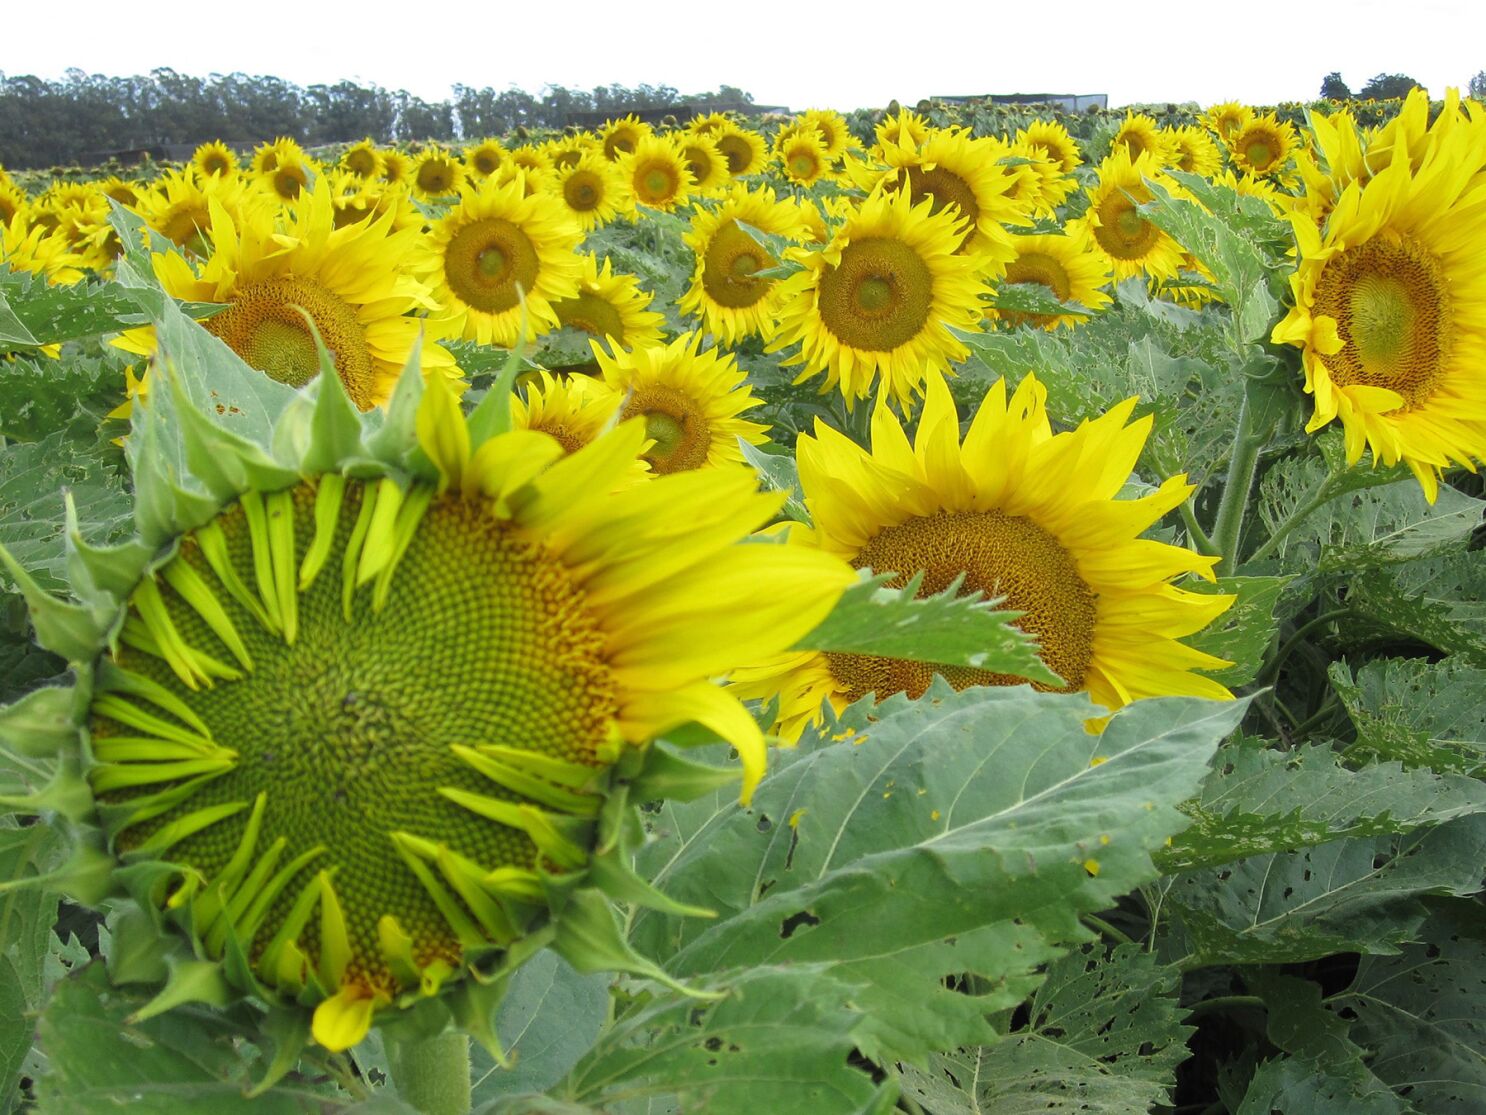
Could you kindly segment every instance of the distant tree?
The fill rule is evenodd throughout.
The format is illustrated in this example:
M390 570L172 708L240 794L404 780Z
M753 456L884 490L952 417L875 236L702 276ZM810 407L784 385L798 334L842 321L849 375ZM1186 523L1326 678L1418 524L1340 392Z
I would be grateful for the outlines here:
M1404 74L1386 74L1380 73L1368 81L1357 95L1364 99L1375 99L1380 100L1401 98L1405 97L1416 87L1421 84L1414 79Z
M1468 95L1479 101L1486 102L1486 70L1482 70L1470 79L1468 86Z
M1320 96L1327 99L1338 100L1345 100L1351 98L1352 94L1350 89L1339 72L1333 71L1324 77L1320 90Z

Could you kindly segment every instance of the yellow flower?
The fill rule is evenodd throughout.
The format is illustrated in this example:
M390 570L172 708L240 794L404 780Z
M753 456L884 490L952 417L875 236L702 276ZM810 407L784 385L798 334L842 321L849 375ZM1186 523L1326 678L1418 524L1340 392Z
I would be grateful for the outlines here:
M383 168L383 158L374 141L368 137L357 143L350 145L341 155L337 164L340 170L361 179L369 180L379 178Z
M963 574L963 592L984 592L1023 614L1017 624L1038 638L1044 663L1064 680L1066 691L1087 690L1096 703L1113 710L1139 698L1164 695L1231 696L1222 685L1195 672L1227 664L1177 641L1202 629L1232 604L1232 596L1193 593L1175 586L1175 579L1192 573L1209 579L1216 560L1140 536L1193 491L1180 475L1138 499L1118 499L1151 429L1149 416L1130 423L1134 398L1069 432L1054 434L1045 409L1045 389L1029 374L1008 402L1004 381L992 385L961 443L959 418L944 380L931 375L914 444L891 411L880 402L873 415L870 453L822 423L796 443L801 481L815 528L790 527L789 546L838 555L856 567L895 574L890 584L901 587L922 570L921 596L943 591ZM824 700L839 708L872 692L881 700L901 691L919 697L937 672L956 686L1018 684L1021 679L975 670L856 655L793 653L766 660L732 675L740 696L781 699L778 729L789 740L820 715Z
M827 109L812 109L799 114L798 123L802 130L813 130L819 137L828 159L834 160L840 158L850 148L857 145L845 119L839 112Z
M1278 120L1272 112L1252 119L1242 127L1235 130L1228 142L1229 155L1238 172L1263 177L1277 177L1282 175L1298 146L1298 138L1293 125Z
M804 363L797 383L821 372L826 377L822 392L839 384L848 405L869 395L880 378L880 389L908 407L928 371L945 369L968 354L949 328L975 330L981 318L980 296L994 264L975 255L957 255L966 224L954 211L932 212L931 198L915 204L905 191L873 194L840 226L824 249L792 253L805 269L782 282L778 329L768 351L800 343L800 352L785 363Z
M606 384L624 397L620 420L643 417L649 445L642 455L657 475L742 464L739 438L753 445L763 442L768 427L739 416L762 401L752 395L745 372L737 367L732 355L718 349L700 350L701 334L686 333L666 345L610 352L591 342Z
M641 288L635 275L613 272L611 261L605 257L601 269L594 253L581 253L578 258L581 265L575 296L552 301L551 308L560 323L626 348L655 345L660 342L664 315L649 309L654 296Z
M631 114L619 119L607 121L599 130L598 139L605 157L612 161L617 161L624 155L635 152L641 140L653 136L653 129L647 124L640 121L637 116Z
M203 176L231 176L237 172L238 166L236 157L232 150L220 141L210 141L197 147L191 159L192 166Z
M1172 152L1168 140L1152 117L1127 110L1127 115L1111 141L1111 155L1123 149L1132 162L1149 155L1156 166L1169 164Z
M770 235L802 244L808 237L808 228L800 209L789 201L779 201L766 186L752 191L737 183L716 209L697 208L685 240L695 253L696 261L690 285L677 304L682 312L702 318L705 330L730 346L747 336L770 337L776 321L779 281L760 277L755 273L778 266L779 261L739 226L739 222Z
M728 184L731 178L728 161L710 138L703 136L681 136L675 142L681 157L691 174L695 192L704 195L713 194Z
M686 163L675 145L666 137L647 135L638 140L633 151L620 157L618 163L626 187L637 204L670 212L687 201L694 188L694 182Z
M780 132L775 141L773 155L781 175L792 185L808 188L823 180L829 181L832 177L829 157L819 135L813 130L786 129Z
M1059 301L1079 303L1095 313L1111 304L1112 297L1103 289L1112 279L1110 267L1102 253L1091 248L1086 235L1074 234L1013 235L1012 243L1016 256L1007 266L1002 284L1035 284L1043 287ZM1088 314L1070 313L1054 315L1028 314L990 309L986 316L1014 325L1033 324L1050 331L1062 326L1073 327L1088 320Z
M465 178L463 165L455 155L438 147L431 147L418 157L412 169L411 185L414 195L423 200L439 199L459 193L464 183Z
M407 183L412 173L413 160L405 153L395 148L381 149L382 165L381 179L389 185L401 185Z
M1315 411L1306 429L1314 431L1339 418L1344 429L1348 459L1355 464L1366 445L1382 464L1406 463L1433 502L1441 470L1486 459L1486 275L1481 270L1481 245L1486 242L1486 184L1473 177L1482 159L1466 129L1441 130L1417 170L1403 145L1364 183L1354 180L1336 192L1337 202L1321 228L1305 210L1291 214L1300 260L1290 283L1295 305L1274 330L1273 341L1301 347L1307 390L1314 395Z
M583 231L588 232L611 222L619 216L633 210L633 197L620 170L597 152L584 152L574 161L556 169L545 185L551 194L559 199Z
M572 454L592 442L609 427L616 423L622 397L599 378L577 373L560 378L541 368L536 378L526 384L524 397L512 397L512 415L515 428L540 431L556 440L566 454ZM640 473L648 471L636 458Z
M488 138L464 147L463 156L464 163L470 176L477 179L488 177L502 167L506 162L508 157L505 147L496 139Z
M1063 173L1070 173L1082 164L1078 143L1061 123L1051 120L1036 120L1016 134L1016 144L1038 152L1055 164Z
M1146 179L1158 180L1169 190L1177 190L1176 183L1163 175L1151 155L1144 155L1132 161L1124 147L1119 147L1101 164L1099 182L1089 189L1089 205L1086 215L1070 224L1070 232L1088 232L1097 247L1109 257L1116 279L1143 274L1159 280L1174 277L1186 255L1181 246L1153 223L1140 215L1138 207L1151 199L1152 194L1145 184Z
M757 174L763 171L767 157L767 149L763 137L753 131L736 125L730 122L712 132L712 137L719 151L727 161L729 174L735 178Z
M1174 169L1198 174L1212 179L1222 171L1222 157L1216 145L1204 129L1193 125L1164 130L1172 155L1170 166Z
M1226 142L1230 137L1247 125L1254 115L1251 108L1239 102L1227 102L1210 107L1202 116L1202 123L1222 140Z
M268 211L268 201L262 193L248 190L235 174L203 178L193 171L166 171L139 199L135 208L147 225L187 252L203 257L211 252L207 234L212 225L211 207L213 202L220 205L234 220L252 219L264 216Z

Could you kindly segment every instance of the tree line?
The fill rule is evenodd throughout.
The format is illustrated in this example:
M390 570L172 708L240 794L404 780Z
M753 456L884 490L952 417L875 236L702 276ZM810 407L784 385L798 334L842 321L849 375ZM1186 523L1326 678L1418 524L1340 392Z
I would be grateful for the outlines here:
M1406 97L1420 83L1408 75L1396 73L1380 73L1371 78L1355 95L1338 71L1333 71L1323 78L1320 94L1323 98L1336 100L1359 99L1386 100ZM1486 100L1486 71L1480 71L1469 80L1466 94L1479 100Z
M274 76L233 73L194 77L164 67L143 75L116 77L71 70L60 80L0 74L0 164L17 170L66 165L114 151L201 143L213 139L250 144L285 135L307 145L355 141L368 136L382 143L501 136L520 128L561 128L576 114L600 112L620 115L636 109L688 105L752 103L750 94L725 84L715 92L684 95L668 85L602 86L586 91L548 85L538 96L512 87L502 91L454 84L452 98L430 102L406 92L346 81L302 87Z

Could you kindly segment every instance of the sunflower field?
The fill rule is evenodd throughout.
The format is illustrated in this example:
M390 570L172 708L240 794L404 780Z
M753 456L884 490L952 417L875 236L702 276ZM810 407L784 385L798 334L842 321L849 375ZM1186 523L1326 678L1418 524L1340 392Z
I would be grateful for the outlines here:
M1402 102L1083 119L930 109L646 124L419 149L203 144L191 162L128 179L0 174L0 808L0 1098L7 1111L549 1115L1074 1113L1455 1115L1486 1110L1486 490L1486 106L1417 92Z

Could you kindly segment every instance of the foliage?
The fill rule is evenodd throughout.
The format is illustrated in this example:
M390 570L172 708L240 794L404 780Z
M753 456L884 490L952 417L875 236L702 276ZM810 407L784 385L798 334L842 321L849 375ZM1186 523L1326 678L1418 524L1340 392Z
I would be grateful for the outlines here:
M1323 80L1320 89L1320 96L1327 99L1336 100L1346 100L1351 98L1352 93L1350 88L1343 79L1339 72L1334 71L1327 74Z

